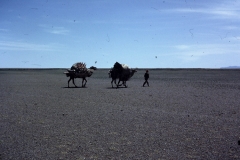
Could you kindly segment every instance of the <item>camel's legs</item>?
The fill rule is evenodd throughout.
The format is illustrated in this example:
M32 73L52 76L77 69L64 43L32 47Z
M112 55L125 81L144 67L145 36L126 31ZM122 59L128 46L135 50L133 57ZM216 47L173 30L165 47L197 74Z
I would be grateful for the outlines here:
M113 87L113 80L116 86L117 84L116 83L116 79L112 79L111 83L112 85L112 89Z
M126 85L126 81L124 81L120 80L120 78L117 85L117 87L123 85L126 87L128 87ZM121 85L120 83L122 81Z
M118 84L118 86L119 86L123 85L123 81L122 84Z
M86 78L82 78L82 87L86 87L85 86L87 82ZM85 80L85 84L84 82Z
M71 76L70 79L68 81L68 89L69 87L69 83L71 79Z
M70 77L70 79L68 81L68 88L69 86L69 82L71 79L75 87L77 87L74 81L74 77Z
M74 78L75 77L70 77L70 79L68 81L68 86L69 88L69 83L71 79L72 81L76 88L78 86L75 85Z
M75 85L74 78L70 77L70 79L68 81L68 89L69 87L69 83L72 79L72 81L76 88L78 86Z
M75 84L74 79L73 77L72 81L75 86L76 88L77 86Z
M123 86L124 84L125 88L127 88L126 81L123 81Z
M120 82L120 78L117 85L117 87L118 89L118 86L121 86L123 84L119 85L119 84Z
M113 81L117 87L117 88L122 85L125 84L123 80L121 85L120 82L121 82L120 78L117 84L116 82L116 79L112 79L111 83L112 85L112 89L113 87ZM126 87L126 86L125 85L125 87Z
M113 89L113 80L114 82L113 78L111 82L112 87Z

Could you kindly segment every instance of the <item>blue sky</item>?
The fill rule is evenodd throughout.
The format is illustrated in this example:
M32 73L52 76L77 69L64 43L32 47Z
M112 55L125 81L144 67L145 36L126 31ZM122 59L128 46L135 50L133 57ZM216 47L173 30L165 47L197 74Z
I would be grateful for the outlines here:
M240 66L240 0L234 0L137 0L40 0L0 0L0 68L69 68L76 62L85 62L87 67L94 66L98 68L110 68L117 61L128 65L133 68L217 68L229 66Z

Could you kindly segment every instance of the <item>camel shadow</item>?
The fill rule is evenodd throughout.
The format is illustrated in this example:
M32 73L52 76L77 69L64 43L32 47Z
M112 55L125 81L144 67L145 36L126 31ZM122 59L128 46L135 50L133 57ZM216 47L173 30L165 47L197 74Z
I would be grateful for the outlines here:
M117 87L119 88L115 87L111 88L113 87L106 87L106 89L126 89L131 87Z
M63 87L61 88L70 89L77 89L82 88L83 89L88 87Z

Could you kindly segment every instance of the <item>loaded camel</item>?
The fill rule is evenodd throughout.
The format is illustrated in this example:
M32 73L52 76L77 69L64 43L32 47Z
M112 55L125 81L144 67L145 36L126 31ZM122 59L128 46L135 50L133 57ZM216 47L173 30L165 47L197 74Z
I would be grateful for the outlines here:
M65 73L67 77L70 77L68 81L68 89L69 87L69 83L72 79L72 81L75 87L78 87L75 84L74 79L77 78L82 78L82 87L85 87L87 82L86 77L90 77L93 73L93 70L92 69L88 69L86 68L86 64L81 62L80 62L73 64L70 70L66 70L69 72L64 72L64 75Z
M112 83L112 89L113 87L113 81L117 87L117 88L122 85L125 85L123 86L127 87L126 82L127 81L133 76L135 72L138 72L134 69L130 69L127 65L118 63L117 61L114 65L114 66L109 72L109 74L108 72L110 78L112 78L111 85ZM118 83L116 83L116 80L119 79ZM122 84L119 83L122 82Z

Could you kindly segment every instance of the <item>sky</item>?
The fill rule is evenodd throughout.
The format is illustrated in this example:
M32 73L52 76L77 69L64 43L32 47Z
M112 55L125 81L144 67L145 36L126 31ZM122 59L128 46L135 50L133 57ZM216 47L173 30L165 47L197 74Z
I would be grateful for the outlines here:
M15 0L0 0L0 68L70 68L75 62L84 62L89 67L94 66L98 68L112 68L115 62L126 64L131 68L217 68L231 66L240 66L240 0L126 0Z

